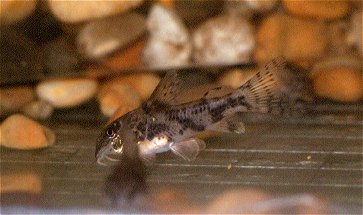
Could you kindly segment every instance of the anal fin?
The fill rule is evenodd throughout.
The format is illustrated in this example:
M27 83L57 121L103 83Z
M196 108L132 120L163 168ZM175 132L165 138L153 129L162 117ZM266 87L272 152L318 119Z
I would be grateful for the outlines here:
M170 144L170 148L173 153L181 157L186 160L191 161L195 159L199 153L201 151L205 149L206 147L206 145L204 141L200 139L196 138L191 138L183 141Z

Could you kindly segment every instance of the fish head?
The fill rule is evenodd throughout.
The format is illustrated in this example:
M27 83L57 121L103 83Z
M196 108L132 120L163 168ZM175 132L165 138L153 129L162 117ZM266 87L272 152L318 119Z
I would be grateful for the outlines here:
M116 120L106 127L97 140L96 150L95 155L98 164L108 166L112 165L116 165L120 161L122 156L124 156L126 150L130 151L130 147L125 147L126 144L131 145L129 144L134 144L136 136L132 130L127 124L123 118L121 118ZM126 152L127 154L131 152Z

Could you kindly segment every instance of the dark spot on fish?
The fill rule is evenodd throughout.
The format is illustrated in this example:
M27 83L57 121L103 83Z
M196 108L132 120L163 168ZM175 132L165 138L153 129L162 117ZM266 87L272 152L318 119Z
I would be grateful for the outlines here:
M183 135L184 131L181 129L180 131L179 129L179 134L182 135Z
M144 134L146 130L146 122L144 121L140 121L136 126L137 130L141 132L140 133Z
M150 140L157 135L163 133L163 132L167 132L169 130L169 126L167 124L161 123L153 123L148 126L148 130L147 132L148 136L147 139Z
M209 107L208 112L209 110L210 115L212 116L212 120L213 122L217 122L224 118L223 113L227 108L228 106L227 102L224 102L222 103L217 106L212 108L213 107Z
M151 108L149 103L144 103L142 106L142 108L146 114L149 114L151 112L152 108Z
M189 128L190 129L194 131L203 131L205 130L205 126L201 124L195 123L193 119L180 117L177 117L176 120L182 127L183 130L185 130Z
M175 111L168 111L167 114L169 121L173 121L177 119L178 113Z
M233 108L237 106L238 104L237 100L232 98L228 98L227 101L227 102L230 106L231 107Z

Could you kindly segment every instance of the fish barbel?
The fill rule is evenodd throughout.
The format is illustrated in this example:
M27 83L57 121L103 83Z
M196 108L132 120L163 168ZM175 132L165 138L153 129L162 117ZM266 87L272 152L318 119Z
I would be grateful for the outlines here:
M222 89L218 87L205 92L201 99L180 104L176 102L178 97L185 86L180 80L177 72L168 72L158 85L147 102L138 108L113 121L100 136L96 148L96 157L99 164L110 165L119 161L124 151L124 144L138 144L138 155L145 160L152 160L156 154L170 150L177 155L187 160L193 160L205 146L205 141L194 137L197 133L208 130L213 130L225 132L243 133L245 129L243 122L232 116L239 112L254 112L278 114L286 113L294 109L298 102L303 100L306 95L306 90L298 76L288 67L283 58L275 58L247 82L235 90L222 96L215 96L217 91Z

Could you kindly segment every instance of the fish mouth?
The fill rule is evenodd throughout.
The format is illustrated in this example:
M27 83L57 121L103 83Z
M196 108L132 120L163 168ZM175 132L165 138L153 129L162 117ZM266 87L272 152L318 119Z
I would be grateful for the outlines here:
M106 166L113 166L117 165L120 161L121 160L121 156L118 154L113 153L109 151L107 147L103 148L101 148L96 155L97 162L99 165Z

